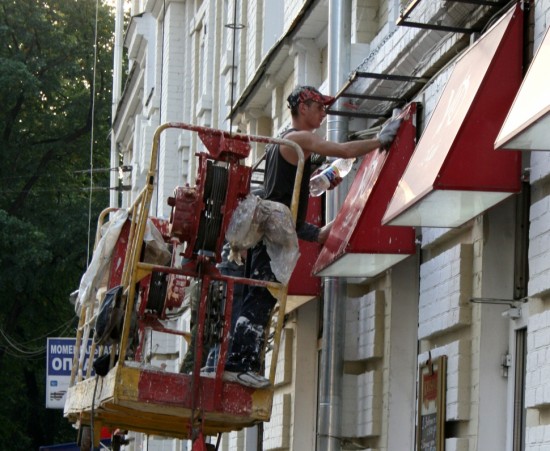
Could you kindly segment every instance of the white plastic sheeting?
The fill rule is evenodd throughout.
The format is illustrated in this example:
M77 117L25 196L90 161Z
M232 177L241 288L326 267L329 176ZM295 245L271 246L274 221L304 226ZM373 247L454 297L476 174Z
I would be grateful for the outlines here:
M101 237L94 251L91 262L83 276L82 276L75 305L76 313L79 317L84 305L89 306L97 301L97 294L101 287L106 285L106 282L114 248L116 244L122 228L128 217L128 212L123 209L117 211L112 215L112 219L104 225L101 230Z
M80 316L83 306L99 305L98 292L107 288L108 276L113 258L113 252L123 226L128 218L128 210L121 209L114 213L110 221L103 225L101 232L101 237L96 247L89 266L81 279L75 306L76 314ZM170 264L171 254L160 232L149 218L146 224L144 235L145 248L144 261L148 263L163 265ZM113 262L119 265L120 262Z
M226 233L226 239L231 247L229 260L242 264L240 252L256 245L259 241L263 240L271 260L271 268L278 281L286 285L290 279L300 254L297 235L290 210L286 205L268 200L263 200L254 194L250 194L242 200L234 211Z

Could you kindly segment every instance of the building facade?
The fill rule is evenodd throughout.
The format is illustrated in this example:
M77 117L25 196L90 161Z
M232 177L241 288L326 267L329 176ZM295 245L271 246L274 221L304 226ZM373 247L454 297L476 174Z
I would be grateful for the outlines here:
M254 135L274 136L291 122L286 98L297 84L312 85L338 98L319 133L336 141L370 134L397 109L415 103L418 150L430 146L429 136L449 136L462 108L468 110L457 124L456 139L443 151L438 141L426 152L442 153L443 169L457 172L446 188L429 187L436 193L461 187L467 193L487 193L483 180L501 175L506 185L499 196L461 197L438 201L431 213L419 206L418 221L396 223L414 228L414 251L375 274L336 272L322 278L323 290L288 313L280 353L271 421L258 428L224 434L220 450L313 450L358 449L384 451L431 449L454 451L540 451L550 447L550 307L548 303L550 263L549 241L550 163L547 152L499 151L516 158L503 169L490 161L477 156L493 150L481 143L482 135L493 143L523 78L550 25L550 0L481 2L376 0L134 0L128 3L119 0L113 97L112 166L129 165L133 169L122 183L133 188L111 199L112 206L127 207L145 183L153 135L159 124L179 122ZM161 137L153 213L167 219L171 210L166 201L177 185L193 184L200 141L194 136L170 129ZM158 340L150 359L176 372L186 348L183 341ZM186 442L136 434L128 449L190 450ZM459 71L469 69L479 78L478 88L465 107L469 86L449 91ZM343 205L354 176L327 199L327 216L332 219ZM423 381L433 365L445 383L427 398ZM431 177L430 167L420 164L414 173L414 154L401 179ZM436 402L437 424L433 437L417 426L428 420L431 401ZM443 221L447 207L467 214L452 222ZM263 146L254 146L249 165L262 158ZM189 313L173 320L188 328ZM121 74L122 57L128 59L128 74ZM125 27L121 27L124 8L130 17ZM428 441L443 441L439 448L429 448ZM442 168L435 179L447 177ZM356 164L356 177L365 172Z

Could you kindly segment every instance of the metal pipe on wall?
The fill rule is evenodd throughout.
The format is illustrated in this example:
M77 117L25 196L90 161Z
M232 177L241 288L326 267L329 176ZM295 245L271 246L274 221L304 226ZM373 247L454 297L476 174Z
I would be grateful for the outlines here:
M345 316L345 306L342 301L346 296L346 282L338 278L324 278L324 297L323 328L319 390L318 433L316 449L320 451L335 451L341 449L341 423L343 379L343 367ZM329 92L336 93L348 78L350 66L351 26L351 0L329 0L328 68ZM326 195L326 210L327 222L333 219L343 203L349 187L349 182L345 178L340 187ZM341 116L328 116L327 121L327 140L342 142L347 140L348 120Z

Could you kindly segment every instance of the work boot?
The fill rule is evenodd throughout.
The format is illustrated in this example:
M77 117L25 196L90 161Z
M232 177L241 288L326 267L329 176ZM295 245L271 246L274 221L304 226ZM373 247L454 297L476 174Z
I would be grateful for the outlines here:
M257 373L251 371L239 372L234 372L226 371L223 375L223 380L229 382L235 382L247 387L259 389L260 388L265 388L270 385L270 381L266 378Z

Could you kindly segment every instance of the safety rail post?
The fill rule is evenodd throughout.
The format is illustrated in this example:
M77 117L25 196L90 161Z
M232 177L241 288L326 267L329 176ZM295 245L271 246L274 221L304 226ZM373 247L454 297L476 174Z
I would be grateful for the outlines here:
M77 331L70 378L69 387L71 387L77 382L81 381L83 378L83 363L84 359L80 357L86 354L87 343L83 343L82 336L85 328L90 326L94 319L94 312L95 300L89 309L87 305L83 305L81 310L77 327ZM114 211L119 209L115 207L109 207L102 210L98 217L93 251L95 251L101 238L101 229L104 224L106 216ZM90 358L95 354L95 342L92 342L92 346L90 350ZM90 377L91 373L91 365L88 366L86 378ZM78 378L76 377L78 373Z
M72 365L71 370L71 374L70 378L69 387L72 387L75 383L76 375L78 371L79 367L79 356L82 351L81 347L83 326L84 325L87 313L87 307L83 304L81 311L77 328L77 332Z
M129 244L131 251L129 258L125 263L122 283L124 287L125 297L125 313L122 334L119 349L119 361L123 366L124 364L130 329L132 311L134 306L135 294L137 264L140 258L147 221L152 197L154 190L157 157L160 140L160 134L171 125L165 124L157 128L154 135L149 170L147 176L146 185L136 200L133 205L132 224L130 232ZM134 229L135 237L133 236L132 229Z

